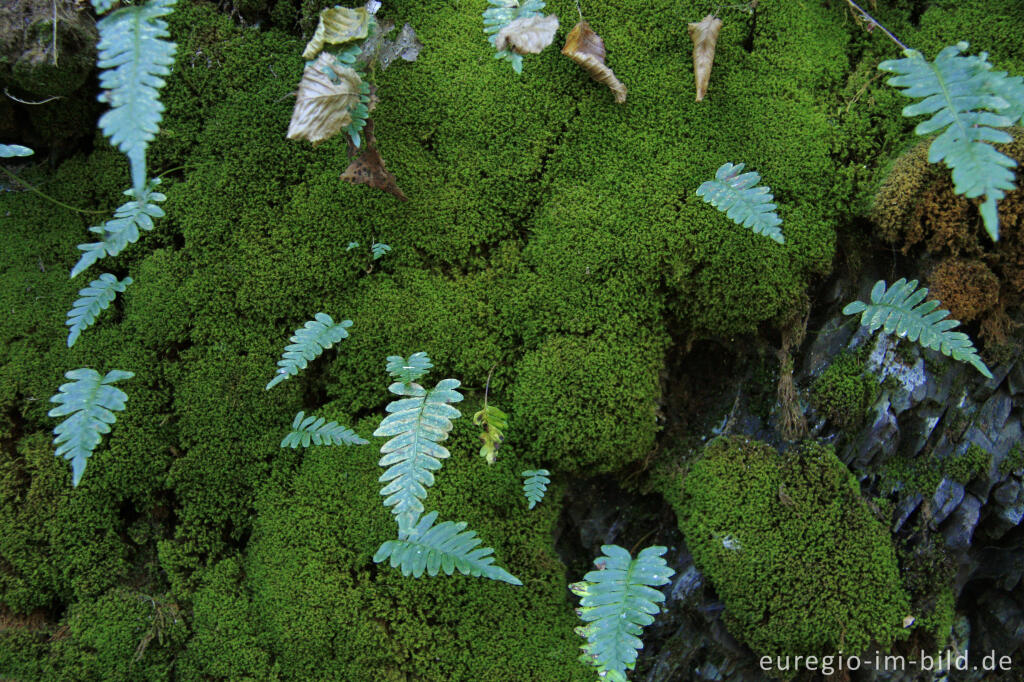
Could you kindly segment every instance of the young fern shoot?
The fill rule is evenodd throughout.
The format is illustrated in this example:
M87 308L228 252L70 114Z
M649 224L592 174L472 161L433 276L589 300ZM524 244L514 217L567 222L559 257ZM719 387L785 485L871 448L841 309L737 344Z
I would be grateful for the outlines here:
M771 202L773 197L768 186L754 187L760 180L759 174L755 172L741 173L744 163L734 164L727 162L716 171L715 179L702 183L696 193L724 213L734 222L744 227L750 228L756 233L766 236L780 244L784 244L784 237L779 226L782 222L775 212L777 206Z
M544 468L537 470L527 470L522 472L521 475L524 479L523 490L525 496L529 503L528 509L532 510L537 504L541 502L545 495L547 487L550 482L550 472Z
M941 304L936 300L924 301L928 288L917 289L918 280L907 281L902 277L887 289L885 280L879 280L871 290L871 304L857 300L844 307L843 314L850 315L861 313L861 324L874 331L881 327L886 334L894 333L926 348L934 349L955 360L971 364L985 377L992 378L992 374L980 358L969 337L964 333L951 330L961 324L955 319L945 319L949 314L949 310L937 310Z
M279 367L275 376L264 388L267 390L287 379L298 374L301 369L305 369L309 362L337 343L349 336L347 329L353 324L350 319L337 323L326 313L317 312L313 320L308 321L290 337L291 344L286 346L281 360L277 363Z
M299 411L293 421L291 430L281 442L281 448L289 447L294 449L300 447L306 448L312 445L365 445L369 442L350 429L333 421L327 422L325 418L312 416L306 417L303 411Z

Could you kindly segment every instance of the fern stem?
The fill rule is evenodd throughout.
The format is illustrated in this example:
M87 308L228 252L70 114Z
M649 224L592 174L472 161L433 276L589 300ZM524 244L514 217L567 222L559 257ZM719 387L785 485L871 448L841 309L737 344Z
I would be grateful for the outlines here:
M35 193L47 200L59 206L78 213L87 214L105 214L110 212L103 210L90 210L77 208L57 200L38 189L4 167L0 167L8 176L22 185L30 191Z
M868 23L868 30L876 26L880 29L894 42L904 51L911 49L895 37L892 33L852 0L847 0L847 3L860 13L860 18Z

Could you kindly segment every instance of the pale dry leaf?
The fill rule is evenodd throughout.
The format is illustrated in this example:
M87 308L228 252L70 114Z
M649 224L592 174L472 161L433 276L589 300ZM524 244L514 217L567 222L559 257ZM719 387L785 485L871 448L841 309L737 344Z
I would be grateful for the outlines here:
M366 148L359 157L352 161L340 177L344 181L354 184L365 184L391 194L401 200L406 202L407 198L398 186L395 176L386 169L385 163L377 148L373 128L373 121L369 120L363 132L366 142Z
M305 68L287 135L288 139L306 139L315 144L328 139L344 129L352 122L351 108L359 103L361 79L356 71L337 63L333 55L325 52L320 54L316 61ZM332 80L332 74L337 81Z
M508 49L520 54L538 54L545 48L552 43L559 24L557 16L552 14L547 16L525 17L514 20L498 32L495 42L495 46L499 51Z
M314 35L307 45L302 55L305 60L312 60L317 57L326 44L338 44L366 38L368 34L371 15L364 8L350 9L338 6L321 11L319 22Z
M415 61L423 47L422 43L417 39L415 31L409 23L404 24L401 30L394 40L384 38L393 31L395 27L393 23L387 22L380 26L379 30L372 33L363 44L362 51L356 61L356 65L360 67L375 60L382 70L386 70L391 63L398 58L410 62Z
M694 70L696 86L696 101L702 101L706 94L710 78L718 36L723 22L712 14L708 14L700 23L688 23L688 32L694 44L693 55Z
M581 21L572 30L567 37L566 42L561 52L582 67L595 80L607 86L614 94L616 103L625 103L627 95L627 89L618 79L610 68L605 65L605 59L606 53L603 41L598 34L594 32L586 21Z

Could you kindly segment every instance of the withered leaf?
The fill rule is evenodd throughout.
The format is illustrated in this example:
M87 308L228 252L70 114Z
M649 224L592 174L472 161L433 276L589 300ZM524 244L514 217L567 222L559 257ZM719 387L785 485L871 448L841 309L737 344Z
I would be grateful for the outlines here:
M723 21L712 14L708 14L700 23L688 23L688 32L694 44L693 55L694 70L696 85L696 101L702 101L706 94L713 64L717 40Z
M356 61L357 66L368 64L375 59L382 71L387 69L390 64L399 58L410 62L415 61L423 47L422 43L417 39L415 31L409 23L404 24L394 41L384 38L393 31L395 27L393 23L389 21L381 25L379 29L371 34L362 45L362 51Z
M327 44L339 44L367 37L370 23L370 15L365 8L350 9L338 6L321 11L318 25L314 35L305 48L302 57L307 60L313 60Z
M395 176L386 169L385 163L377 148L373 128L373 121L369 120L364 130L364 134L366 141L366 148L359 157L352 161L340 177L344 181L354 184L365 184L389 193L403 201L409 200L398 186Z
M357 72L336 62L333 55L323 51L314 63L308 65L304 70L287 135L288 139L306 139L316 144L333 136L352 123L351 108L359 103L361 79Z
M594 33L587 21L580 21L572 30L567 37L566 42L561 52L578 64L595 80L606 85L614 94L616 103L625 103L628 89L617 78L611 69L604 64L606 53L603 41L598 34Z
M495 46L498 51L509 49L519 54L538 54L545 48L552 43L559 24L557 16L552 14L547 16L532 16L519 18L511 22L500 30L496 37Z

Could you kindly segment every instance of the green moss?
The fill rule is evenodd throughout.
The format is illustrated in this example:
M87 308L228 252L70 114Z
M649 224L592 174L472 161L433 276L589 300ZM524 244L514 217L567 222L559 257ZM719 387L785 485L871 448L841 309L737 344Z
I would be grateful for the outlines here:
M875 642L885 648L900 636L901 621L908 612L908 597L901 587L895 553L884 526L872 516L859 494L857 482L829 448L811 444L782 455L764 444L736 437L713 440L681 483L683 493L677 505L680 527L700 569L706 573L726 606L725 617L731 631L751 646L758 655L822 655L837 651L860 652Z
M837 356L829 366L814 382L811 388L811 402L814 407L840 428L850 430L857 428L863 421L870 407L877 398L880 390L876 378L865 370L862 358L852 352L844 352Z
M999 464L999 472L1001 476L1005 476L1014 471L1024 468L1024 444L1017 443L1006 458Z
M972 443L963 455L938 458L931 451L913 459L901 454L887 460L882 471L884 482L894 488L898 487L927 496L933 494L943 479L948 479L966 485L971 479L987 470L991 463L991 455L981 447Z

